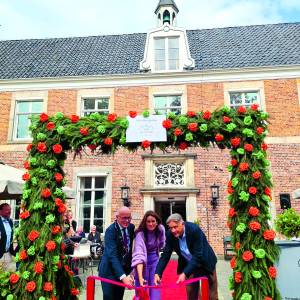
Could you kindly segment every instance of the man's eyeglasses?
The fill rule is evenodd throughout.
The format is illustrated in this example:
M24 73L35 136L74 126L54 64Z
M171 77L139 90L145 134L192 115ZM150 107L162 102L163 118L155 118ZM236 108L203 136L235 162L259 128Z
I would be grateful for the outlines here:
M131 217L119 217L121 220L125 221L129 221L133 218Z

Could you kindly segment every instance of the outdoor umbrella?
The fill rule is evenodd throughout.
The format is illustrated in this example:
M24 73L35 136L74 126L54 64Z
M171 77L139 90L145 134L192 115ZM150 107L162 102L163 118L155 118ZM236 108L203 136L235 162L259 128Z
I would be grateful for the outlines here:
M24 182L22 179L22 175L26 172L25 171L0 163L0 200L4 200L13 199L19 198L22 194L22 193ZM75 198L74 191L74 190L68 187L63 187L63 190L66 194L66 198L70 199Z

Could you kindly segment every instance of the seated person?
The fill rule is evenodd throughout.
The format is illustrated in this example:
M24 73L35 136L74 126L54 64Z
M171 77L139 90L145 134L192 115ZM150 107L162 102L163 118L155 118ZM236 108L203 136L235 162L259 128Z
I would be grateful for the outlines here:
M78 226L78 228L76 232L76 235L81 237L84 238L85 238L85 232L83 231L83 227L82 226Z
M97 230L96 232L96 227L94 224L91 228L91 231L88 236L88 240L92 242L91 246L90 247L91 256L94 258L101 258L104 249L100 234Z
M73 230L70 227L66 226L63 231L63 241L66 247L65 250L65 254L68 255L72 255L74 254L74 250L79 244L73 241L72 238L73 234Z

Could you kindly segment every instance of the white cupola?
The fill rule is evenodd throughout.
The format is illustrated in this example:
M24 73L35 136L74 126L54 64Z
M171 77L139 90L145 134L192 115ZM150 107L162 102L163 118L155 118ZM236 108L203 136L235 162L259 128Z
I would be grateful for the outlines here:
M177 6L173 0L160 0L155 10L155 13L157 17L157 26L160 27L166 23L172 26L176 26L177 24L177 15L179 11L178 7Z

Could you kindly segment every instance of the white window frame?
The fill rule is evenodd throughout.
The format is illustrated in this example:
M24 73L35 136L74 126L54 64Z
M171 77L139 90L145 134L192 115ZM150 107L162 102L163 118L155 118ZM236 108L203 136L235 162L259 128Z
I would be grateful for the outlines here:
M42 113L43 112L43 108L42 109L42 111L37 113L29 113L31 112L23 113L19 113L17 112L18 108L18 104L22 102L29 102L30 104L30 112L32 109L32 103L35 102L42 102L42 108L44 106L44 102L43 99L16 99L15 104L14 118L13 127L13 140L18 141L25 141L33 139L31 138L33 137L29 136L23 138L19 138L17 137L17 133L19 122L19 117L17 116L24 115L38 115ZM28 129L28 133L30 133L29 128Z
M156 110L162 110L166 111L166 115L171 111L169 110L176 108L180 108L180 114L182 114L184 109L183 100L183 94L181 93L173 93L175 94L169 93L164 93L160 94L154 94L153 97L152 104L153 109L153 113L156 114ZM167 103L167 107L159 109L160 108L155 107L155 98L158 97L167 97L169 100L169 97L175 97L178 96L180 97L180 106L170 106L169 103L170 103L168 99Z
M110 103L110 97L108 96L89 96L85 97L81 97L81 104L80 115L83 116L84 116L85 112L93 113L95 112L107 114L109 113ZM108 105L107 109L96 109L96 106L97 100L101 100L102 99L108 99ZM85 110L84 107L84 101L86 100L90 100L90 99L94 100L94 109L89 110Z
M163 71L178 71L180 68L180 36L169 36L165 37L155 37L154 40L154 71L158 71L156 72ZM177 39L178 45L178 67L174 69L170 69L169 62L170 58L169 51L169 40L171 39ZM156 41L158 40L164 40L164 51L165 49L164 56L165 68L163 69L157 69L156 67L156 63L157 61L155 56L156 48Z
M257 95L257 100L256 104L259 104L260 108L261 106L261 101L260 90L254 89L252 90L241 90L243 91L237 90L233 90L228 92L229 94L229 104L231 108L236 108L242 106L249 107L253 104L246 104L245 102L245 98L246 100L245 94L250 93L256 93ZM237 93L242 94L242 103L239 105L237 105L231 104L231 94L234 94L232 93Z
M80 197L82 191L91 191L91 204L90 227L95 224L94 223L94 218L95 196L95 191L103 191L104 193L104 197L102 206L103 208L103 217L102 230L104 230L100 233L103 234L105 230L106 226L106 213L108 197L108 178L107 174L91 174L85 173L87 174L78 174L77 177L77 213L76 212L78 225L84 226L83 225L83 221L84 219L82 215L81 219L79 219L80 213L80 209L84 206L82 205L83 201ZM92 183L91 188L81 188L81 178L83 178L84 177L91 177L92 179ZM105 187L103 188L95 188L95 177L101 177L105 179Z

